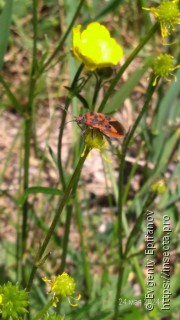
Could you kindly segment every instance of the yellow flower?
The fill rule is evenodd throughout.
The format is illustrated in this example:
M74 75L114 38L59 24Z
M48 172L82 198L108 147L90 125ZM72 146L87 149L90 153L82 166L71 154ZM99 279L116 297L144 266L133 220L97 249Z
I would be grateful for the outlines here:
M175 75L172 73L174 70L180 67L179 65L175 66L174 65L174 57L168 54L160 54L154 61L152 66L153 72L155 77L153 85L156 85L157 79L161 77L165 78L168 82L169 81L171 80L170 76L175 78L176 81L176 79Z
M151 187L152 191L159 193L157 194L164 193L167 189L166 184L164 179L158 179L156 182L155 181Z
M86 69L92 71L98 68L110 67L118 64L123 55L123 50L121 46L110 36L108 29L104 26L97 22L91 22L85 30L81 32L81 25L77 25L77 26L73 28L72 50L73 54L76 59L84 64Z
M175 26L176 24L180 24L180 11L178 5L178 0L169 1L163 0L158 7L146 8L144 8L142 9L149 10L158 18L160 25L162 38L164 39L174 31L175 31Z
M74 279L67 274L68 273L63 272L62 274L52 278L51 280L48 280L45 276L42 280L48 284L50 288L50 291L54 293L53 298L54 302L53 304L56 308L57 302L66 298L67 297L68 298L69 302L72 306L77 306L77 304L72 304L70 300L69 299L70 298L77 301L78 300L80 299L80 295L76 298L72 297L72 294L74 294L76 285Z
M97 129L93 129L89 128L86 130L85 139L85 146L81 155L81 157L84 157L86 149L89 148L91 151L93 148L98 150L101 154L103 159L107 162L111 162L111 160L106 157L104 153L105 150L107 146L107 142L104 135Z

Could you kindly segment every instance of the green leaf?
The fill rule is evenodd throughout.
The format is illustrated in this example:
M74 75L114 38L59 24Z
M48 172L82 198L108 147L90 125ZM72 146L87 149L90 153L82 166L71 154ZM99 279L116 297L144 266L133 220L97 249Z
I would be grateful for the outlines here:
M172 156L174 149L176 146L179 140L179 135L177 131L175 131L168 137L167 138L165 143L164 144L163 148L162 148L160 157L156 163L156 165L155 172L159 174L164 170L170 160L171 156Z
M0 17L0 70L2 69L4 58L4 56L6 52L8 44L9 35L10 31L10 27L12 15L13 0L6 0L5 3L2 13Z
M25 190L25 191L21 199L20 200L20 205L21 205L25 202L29 195L30 194L35 194L39 193L53 195L62 195L62 191L58 189L54 188L45 187L35 186L36 187L31 187Z
M156 166L152 172L149 178L146 182L142 187L139 192L136 196L135 200L137 201L138 197L143 195L149 188L153 181L163 173L172 156L174 150L179 140L179 137L178 132L175 132L171 134L171 136L166 139L166 143L164 145L163 149L161 153L161 156L159 160L156 164ZM134 201L133 201L131 206L131 208L134 203Z
M179 86L180 80L180 70L178 70L176 74L177 81L172 81L168 89L165 93L158 108L157 112L152 125L153 129L159 132L162 132L162 125L166 123L166 122L170 120L174 120L175 118L180 116L180 108L177 108L174 104L180 92L180 84Z
M77 93L76 96L82 104L83 104L84 108L89 110L89 106L87 100L81 95Z
M57 157L50 146L48 146L48 149L52 159L56 166L57 168L58 166L58 164Z
M177 100L178 96L180 92L180 84L179 86L180 78L180 71L179 69L176 75L177 77L177 82L172 82L170 86L157 108L156 114L153 120L152 126L152 131L154 131L157 135L153 137L152 150L152 157L150 160L156 163L161 155L164 148L164 144L166 144L168 131L170 128L168 124L170 121L174 121L180 117L180 109Z
M105 6L101 6L101 11L97 13L97 14L94 18L93 20L96 21L100 19L113 11L117 10L117 7L123 4L124 0L112 0ZM90 19L89 18L85 20L84 19L83 24L85 24L89 23Z
M104 107L103 112L107 114L111 114L118 110L119 110L120 107L122 107L124 102L126 98L128 98L134 89L134 88L139 82L143 75L146 71L151 63L152 59L153 58L149 58L145 60L144 66L134 72L129 78L127 82L118 90L111 99L110 102L106 104L105 109Z

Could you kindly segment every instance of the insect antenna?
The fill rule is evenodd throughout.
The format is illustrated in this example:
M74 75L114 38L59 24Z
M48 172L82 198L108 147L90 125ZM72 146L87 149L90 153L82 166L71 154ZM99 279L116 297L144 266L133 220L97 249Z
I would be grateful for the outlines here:
M71 122L76 122L76 119L72 119L74 120L67 121L64 125L65 125Z
M63 127L67 124L71 122L75 122L77 120L75 119L68 121L64 123ZM58 127L61 128L63 126Z
M63 106L59 105L59 108L63 111L67 113L65 114L70 114L72 117L72 113L65 109ZM70 122L75 122L76 120L76 118L75 118L72 120L68 121L63 124L63 126L63 127ZM61 128L62 126L58 127Z
M71 114L72 115L70 111L66 110L66 108L60 105L58 107L63 111L67 113L65 114Z

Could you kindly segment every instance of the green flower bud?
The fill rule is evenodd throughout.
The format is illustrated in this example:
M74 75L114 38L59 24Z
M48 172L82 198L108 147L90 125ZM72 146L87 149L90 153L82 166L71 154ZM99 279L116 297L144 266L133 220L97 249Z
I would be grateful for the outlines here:
M159 179L155 182L154 182L152 186L151 187L151 188L153 192L157 192L158 194L163 193L167 190L166 184L164 179Z
M78 300L80 299L80 294L77 299L72 296L74 294L76 285L74 279L67 274L68 273L63 272L62 274L52 278L52 280L48 280L45 276L43 279L43 281L47 283L49 285L51 293L52 291L53 293L53 298L54 302L53 304L56 308L57 302L64 300L66 298L70 298L77 301ZM73 306L77 306L77 304L72 304L70 300L69 299L69 303Z
M101 153L101 154L103 158L106 162L111 162L111 160L106 157L104 153L105 150L107 146L107 141L103 133L102 133L97 129L93 129L89 128L86 130L85 139L85 146L83 152L82 151L81 157L83 157L87 148L91 149L89 150L96 149Z
M64 272L62 275L57 276L57 277L54 281L53 279L52 288L52 292L54 292L56 296L58 296L62 299L64 299L66 297L70 296L74 293L75 289L75 282L73 278L68 275L68 274Z
M178 5L178 0L168 1L165 0L161 2L159 6L150 8L143 8L146 10L150 10L158 19L160 24L161 30L161 34L163 39L165 38L172 33L175 29L176 24L180 24L180 11Z
M18 320L22 319L27 312L26 308L28 304L28 293L24 290L20 290L18 289L18 285L13 285L13 284L9 282L0 287L0 312L2 315L2 319L7 319L11 320L18 319Z
M176 79L176 78L174 74L172 72L176 69L180 67L180 66L174 66L174 57L168 54L160 54L154 61L152 67L155 78L153 85L156 85L156 82L158 78L162 77L166 79L167 81L171 81L171 77L174 77L175 81Z

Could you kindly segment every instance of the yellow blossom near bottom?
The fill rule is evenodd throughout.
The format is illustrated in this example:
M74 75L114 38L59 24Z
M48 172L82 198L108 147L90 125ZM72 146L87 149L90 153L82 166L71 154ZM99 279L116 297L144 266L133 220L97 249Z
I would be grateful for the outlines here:
M84 138L85 144L83 151L81 155L81 157L84 157L85 153L88 147L91 151L93 149L97 149L101 154L103 159L107 162L111 162L112 161L105 156L105 151L107 147L107 141L104 135L98 129L94 129L88 128L86 131L85 136L85 140Z

